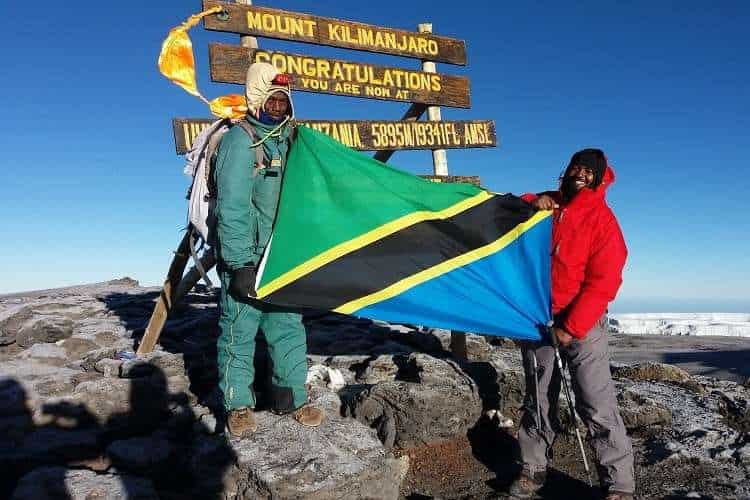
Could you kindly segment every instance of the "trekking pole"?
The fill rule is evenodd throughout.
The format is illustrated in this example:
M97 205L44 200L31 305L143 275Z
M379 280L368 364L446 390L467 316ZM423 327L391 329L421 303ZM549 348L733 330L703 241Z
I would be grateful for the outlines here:
M540 433L542 429L541 416L541 412L539 400L539 385L538 364L535 350L531 351L533 371L535 391L536 427Z
M590 469L579 429L577 423L577 414L574 407L567 379L564 372L563 365L559 349L560 344L553 331L551 324L546 327L554 350L556 362L561 376L564 393L566 398L578 443L584 466L587 475L589 486L593 487Z

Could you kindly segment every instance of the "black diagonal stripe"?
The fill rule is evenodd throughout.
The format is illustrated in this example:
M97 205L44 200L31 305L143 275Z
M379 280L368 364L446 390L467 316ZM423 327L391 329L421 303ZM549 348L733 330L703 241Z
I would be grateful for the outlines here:
M268 302L293 306L306 306L332 310L348 302L381 290L400 280L453 258L493 242L518 225L533 216L534 210L526 202L512 195L496 195L484 202L447 219L421 222L390 235L360 249L343 256L323 266L265 297Z

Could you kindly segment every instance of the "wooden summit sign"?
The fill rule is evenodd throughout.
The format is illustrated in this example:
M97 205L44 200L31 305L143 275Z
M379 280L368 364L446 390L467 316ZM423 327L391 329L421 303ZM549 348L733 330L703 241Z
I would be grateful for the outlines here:
M273 52L257 49L250 49L239 46L220 44L210 44L209 51L211 79L216 82L244 84L248 66L254 62L268 62L275 66L279 71L293 76L292 88L303 91L360 97L364 98L421 103L425 104L469 108L470 103L468 78L463 77L338 60L313 57L282 52Z
M358 121L321 120L300 120L296 122L324 133L347 146L357 150L372 151L385 150L478 148L493 147L497 144L494 122L489 120L479 121ZM177 154L184 154L191 149L195 137L216 119L208 119L174 118L173 129Z
M462 65L466 65L466 53L464 41L430 34L407 31L348 21L274 9L209 0L203 0L203 10L219 5L225 9L223 15L205 17L204 22L205 29L294 41L416 58L418 59Z

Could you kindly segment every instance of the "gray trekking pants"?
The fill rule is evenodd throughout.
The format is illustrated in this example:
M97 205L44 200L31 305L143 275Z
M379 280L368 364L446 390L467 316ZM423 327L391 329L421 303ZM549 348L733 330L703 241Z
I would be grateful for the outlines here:
M583 340L575 340L566 348L561 347L561 355L571 374L576 410L588 429L589 441L597 456L602 486L612 491L634 493L635 485L632 447L619 412L614 385L611 378L605 314ZM561 383L560 374L555 361L553 347L547 342L527 344L522 350L526 382L526 393L523 416L518 436L522 465L527 472L535 473L546 470L554 438L559 427L557 416ZM540 422L537 426L536 394L539 394ZM537 363L536 386L533 363L534 352Z

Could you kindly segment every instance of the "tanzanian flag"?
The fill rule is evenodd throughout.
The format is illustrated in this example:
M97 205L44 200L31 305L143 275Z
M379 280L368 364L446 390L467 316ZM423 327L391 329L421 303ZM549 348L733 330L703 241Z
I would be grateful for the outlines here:
M550 251L551 220L549 211L537 212L517 196L493 193L469 184L435 183L396 169L346 147L322 133L300 125L288 159L275 226L259 268L256 288L259 299L282 305L322 309L374 319L525 339L540 339L539 328L550 320Z

